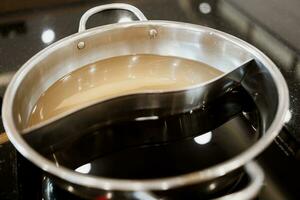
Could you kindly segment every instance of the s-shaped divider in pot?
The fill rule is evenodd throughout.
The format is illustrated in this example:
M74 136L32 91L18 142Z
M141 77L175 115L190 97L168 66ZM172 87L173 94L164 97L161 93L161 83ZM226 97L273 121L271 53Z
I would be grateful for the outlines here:
M195 115L187 119L192 123L197 124L202 123L193 130L184 131L182 134L166 133L162 133L161 131L147 132L140 131L138 136L132 133L122 134L113 134L110 132L104 132L99 134L103 139L104 143L98 144L97 152L101 151L102 155L122 149L135 146L152 145L156 145L193 137L200 135L215 129L223 124L227 121L250 107L254 107L253 101L241 85L243 80L247 75L248 68L258 68L254 60L251 60L232 71L223 75L212 81L207 82L199 86L184 90L176 91L163 91L156 93L140 93L120 96L90 105L71 113L64 114L32 127L25 129L22 134L28 143L36 150L44 155L48 155L58 151L61 151L68 146L73 145L78 141L82 141L85 136L99 129L104 126L127 120L142 119L153 119L153 117L164 118L201 109ZM114 140L104 140L110 137ZM177 121L175 123L179 124L181 122ZM94 153L88 152L92 155ZM123 141L118 143L117 141Z
M218 144L224 143L221 148L230 147L231 143L227 144L226 140L231 140L221 131L227 127L218 128L230 120L234 127L247 126L241 119L232 120L243 112L257 111L252 98L242 86L242 82L246 77L249 69L259 68L253 59L246 63L231 72L224 75L213 81L192 89L173 92L169 91L158 93L151 93L131 94L105 100L52 120L43 122L33 127L26 129L23 133L25 140L38 152L61 165L73 169L79 168L97 157L104 158L119 152L128 152L124 155L135 157L134 152L139 151L146 159L149 152L160 152L155 159L162 163L162 159L167 155L162 152L179 156L176 160L182 160L182 153L177 148L185 148L190 140L194 140L214 130L214 134L221 135L214 142ZM205 165L197 163L194 167L186 166L186 171L181 169L180 173L188 172L209 166L230 158L219 154L219 149L209 145L205 147L213 150L206 150L197 155L206 161ZM94 167L103 169L93 175L106 176L117 176L114 178L129 178L112 170L108 173L107 169L114 168L112 163L104 159L94 163ZM229 153L224 150L231 158L244 150L258 139L260 133L256 133L255 139L248 144L241 147L231 147L234 151ZM171 123L182 131L177 132L172 129L165 131L165 123ZM165 174L149 173L142 178L156 178ZM112 125L119 130L124 128L130 131L114 131L102 128ZM164 125L148 123L156 117L160 118ZM124 122L137 120L138 125L124 125ZM159 145L164 146L161 151L153 150ZM252 125L256 125L259 131L259 121L254 123L252 118ZM214 156L218 159L207 158L203 154ZM143 128L137 131L141 123L144 123ZM124 164L123 168L127 170L130 166ZM178 171L166 175L177 175ZM159 127L156 129L150 128L154 126ZM248 131L255 133L248 127ZM135 174L133 178L140 176ZM141 159L140 156L134 159ZM192 151L196 149L190 147ZM194 114L190 114L191 110ZM233 123L241 123L236 125Z

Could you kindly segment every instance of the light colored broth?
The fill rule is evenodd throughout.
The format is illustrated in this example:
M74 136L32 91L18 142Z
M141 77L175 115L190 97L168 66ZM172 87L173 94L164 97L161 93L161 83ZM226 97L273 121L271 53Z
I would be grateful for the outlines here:
M66 75L56 82L40 96L29 117L28 126L32 126L64 112L77 109L96 101L112 97L130 93L169 90L178 89L205 82L221 75L223 72L216 69L203 63L176 57L152 55L144 55L134 55L114 57L96 62L83 67Z

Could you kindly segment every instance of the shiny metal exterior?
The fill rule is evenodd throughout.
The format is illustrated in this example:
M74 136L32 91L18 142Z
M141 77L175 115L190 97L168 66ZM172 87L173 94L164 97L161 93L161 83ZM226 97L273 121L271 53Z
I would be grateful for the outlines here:
M57 42L40 52L31 59L17 72L7 89L4 99L2 113L4 125L10 140L22 154L46 172L63 181L64 185L86 187L92 190L145 191L168 190L185 185L190 185L207 181L220 177L246 164L266 148L272 141L282 127L289 104L288 90L284 79L274 63L256 48L237 38L216 30L206 27L183 23L164 21L141 21L107 25L91 29L68 37ZM141 181L109 179L80 174L63 167L58 167L52 162L44 158L30 147L24 140L20 134L24 128L31 110L38 98L47 88L64 75L95 61L111 57L131 54L152 54L181 57L203 62L223 71L225 75L251 59L256 59L259 68L248 72L241 83L253 97L261 113L263 122L263 136L259 141L246 151L232 159L214 166L207 169L175 177ZM79 50L76 45L82 40L85 44L85 48ZM151 37L149 31L154 29L157 33L155 37ZM185 88L188 90L193 88Z

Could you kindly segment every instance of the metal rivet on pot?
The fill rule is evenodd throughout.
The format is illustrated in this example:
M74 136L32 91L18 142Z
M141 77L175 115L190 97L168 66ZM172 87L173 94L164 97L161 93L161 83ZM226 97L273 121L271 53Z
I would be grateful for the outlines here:
M85 43L82 41L78 43L77 46L78 49L83 49L85 47Z
M149 32L150 39L154 39L157 35L158 33L156 29L150 29Z

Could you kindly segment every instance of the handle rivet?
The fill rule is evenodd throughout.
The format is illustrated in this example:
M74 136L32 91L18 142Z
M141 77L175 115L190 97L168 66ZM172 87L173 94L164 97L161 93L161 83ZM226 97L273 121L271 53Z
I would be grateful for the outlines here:
M153 38L157 37L158 32L157 31L156 29L150 29L149 32L150 39L155 39Z
M83 49L85 47L85 43L82 41L78 43L77 46L78 49Z

